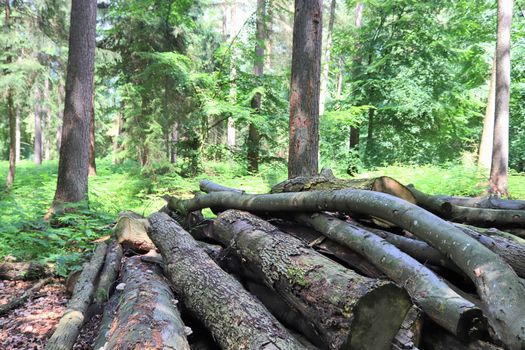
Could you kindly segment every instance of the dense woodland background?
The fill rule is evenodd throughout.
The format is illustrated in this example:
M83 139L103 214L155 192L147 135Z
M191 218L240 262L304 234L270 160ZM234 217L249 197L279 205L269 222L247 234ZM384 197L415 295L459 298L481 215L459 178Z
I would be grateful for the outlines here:
M129 208L145 213L158 209L163 194L187 194L196 187L195 178L214 177L227 184L261 192L286 177L293 20L293 2L280 0L236 1L188 0L167 1L145 0L114 0L98 3L92 140L98 175L90 179L90 207L58 218L50 224L42 219L54 196L64 104L70 10L70 0L1 2L0 67L0 174L7 174L9 154L9 112L16 118L16 149L17 171L12 189L1 194L0 211L0 256L55 260L66 272L86 243L106 233L117 212ZM496 40L497 2L478 0L411 1L403 0L335 1L324 1L320 110L320 165L333 168L337 176L387 174L432 193L477 195L486 189L488 167L478 167L478 154L489 95ZM512 63L510 111L510 195L525 198L522 175L525 165L525 68L525 17L520 0L515 3L512 27Z

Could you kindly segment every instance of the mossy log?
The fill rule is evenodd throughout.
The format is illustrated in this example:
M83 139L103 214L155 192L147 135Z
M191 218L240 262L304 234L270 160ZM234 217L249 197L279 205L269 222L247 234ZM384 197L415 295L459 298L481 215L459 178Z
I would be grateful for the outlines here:
M90 261L84 265L78 281L75 286L73 294L68 304L65 312L59 322L55 331L49 340L45 348L47 350L70 350L73 346L75 342L85 318L85 314L90 304L95 288L96 279L103 264L107 247L107 243L100 243L96 249Z
M369 232L342 220L323 214L316 214L310 215L300 214L295 216L296 220L311 227L337 242L348 247L364 256L380 270L399 285L404 287L415 303L431 318L437 323L460 338L465 339L476 337L480 329L484 330L482 311L471 302L463 298L451 289L441 278L437 276L429 269L385 240Z
M521 349L525 344L525 288L512 268L499 256L473 238L465 234L458 228L422 208L390 195L373 191L348 190L319 191L257 195L240 194L228 192L216 192L186 200L170 199L168 204L171 210L185 213L209 207L215 207L263 212L305 212L330 211L353 212L368 215L372 212L374 216L395 224L417 236L437 249L457 265L474 283L481 298L487 309L490 323L499 338L511 349Z
M122 246L114 240L109 244L104 264L96 290L94 299L94 303L97 307L101 307L103 303L108 300L112 292L121 267L121 261L123 254Z
M396 180L387 176L383 176L375 178L359 179L339 179L332 176L319 175L314 177L298 177L284 181L272 187L270 193L298 192L318 190L358 189L375 191L390 194L403 199L411 203L416 204L416 199L406 187ZM213 187L209 185L203 188L208 190L213 189Z
M120 213L114 231L114 235L118 243L123 247L124 251L129 251L135 254L142 254L156 248L155 246L147 234L146 227L148 224L147 219L131 211L125 211Z
M224 271L211 259L191 236L177 223L166 214L157 212L149 217L150 224L149 235L160 251L166 263L166 273L172 284L173 289L182 300L185 307L208 328L222 349L252 349L256 350L285 349L303 349L304 347L295 339L289 333L259 301L244 289L240 283Z
M392 350L418 350L421 338L421 334L423 325L423 316L421 310L416 306L412 306L406 315L401 327L392 344Z
M467 207L460 206L444 201L438 197L425 194L410 185L406 187L416 199L418 205L441 217L454 222L469 224L482 227L521 227L525 226L525 210L495 209L490 209Z
M0 264L0 280L31 280L40 279L49 276L50 272L48 268L44 265L40 263L36 262L6 262Z
M272 289L307 320L318 333L322 341L332 349L390 349L391 341L396 334L411 304L406 294L392 283L368 278L349 270L316 252L301 241L280 231L274 226L250 213L233 210L228 210L220 214L214 222L214 232L220 241L241 257L242 261L263 280L265 285Z
M436 195L435 197L445 202L449 202L450 204L467 207L490 209L498 209L521 210L525 210L525 200L510 200L499 198L495 196L471 197L458 197L452 196Z
M118 300L119 300L112 323L107 331L105 349L119 350L136 349L169 349L186 350L190 349L185 333L185 327L176 305L176 300L170 288L159 267L154 264L150 264L141 260L140 256L135 256L127 259L122 270L122 282L125 286Z

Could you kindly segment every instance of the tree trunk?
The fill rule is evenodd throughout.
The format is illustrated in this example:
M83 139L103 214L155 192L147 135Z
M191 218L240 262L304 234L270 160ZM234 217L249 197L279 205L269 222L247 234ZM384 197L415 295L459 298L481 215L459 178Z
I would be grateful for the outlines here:
M262 77L264 70L264 61L266 33L265 23L266 11L266 0L257 0L256 35L255 55L253 72L255 77L259 79ZM251 173L258 173L259 169L260 134L256 125L253 122L249 124L249 128L247 144L248 148L247 156L248 162L248 171ZM251 107L255 112L257 114L261 115L261 101L262 95L258 92L256 92L251 101Z
M12 92L11 89L8 89L7 96L7 111L9 122L9 137L10 141L9 146L9 168L6 183L8 189L12 187L15 178L16 160L17 134L17 125L18 110L18 106L15 114Z
M329 69L331 60L332 38L332 34L335 20L336 0L332 0L330 7L330 14L328 27L328 31L326 36L325 51L324 55L322 75L320 83L320 99L319 114L322 115L324 114L327 95L328 91Z
M168 204L171 209L181 214L209 207L228 209L235 209L265 212L315 212L320 210L350 212L374 216L398 226L414 234L431 245L453 261L474 283L480 296L487 308L489 320L497 335L509 348L518 349L525 345L525 306L522 302L525 298L525 286L521 284L517 275L505 261L480 243L449 223L415 205L390 195L372 191L356 190L335 190L331 191L322 191L257 195L251 195L226 192L216 192L186 200L170 199Z
M343 63L341 57L338 62L339 69L338 74L337 84L336 89L336 98L338 101L341 97L343 88L343 76L344 78L343 70L344 68Z
M413 301L431 318L437 323L461 339L465 340L477 336L476 331L483 331L482 311L471 302L466 300L452 290L445 282L426 267L385 240L367 231L336 218L321 214L308 215L302 214L295 216L296 220L311 227L337 242L361 254L391 279L406 290Z
M62 82L59 82L57 97L57 104L58 112L57 119L56 140L57 154L61 155L60 154L61 142L62 136L62 130L64 111L63 103L64 95L65 95L64 86Z
M116 350L139 349L172 349L189 350L190 347L186 338L184 324L177 309L175 297L171 291L169 285L163 276L161 271L157 266L141 261L140 256L129 257L123 267L122 280L125 286L119 297L119 300L114 319L109 328L105 348Z
M485 170L490 170L491 166L492 158L494 130L495 104L495 95L496 65L496 57L495 55L492 65L492 71L490 79L489 90L486 109L483 126L478 158L478 165Z
M90 128L89 151L89 167L88 176L96 176L96 163L95 159L96 155L95 150L95 117L94 102L95 94L93 92L91 103L90 124Z
M462 197L446 196L438 195L434 196L441 200L447 202L451 204L460 206L469 207L491 209L502 209L521 210L525 210L525 200L507 200L492 196L478 197Z
M49 340L45 348L47 350L71 350L80 331L80 329L85 319L85 314L90 304L93 293L95 289L95 281L104 262L104 258L107 248L105 243L99 244L90 261L83 266L83 270L75 287L72 297L68 303L67 308L58 325L55 331Z
M368 111L368 129L367 134L366 145L365 154L370 155L372 151L374 146L373 147L374 138L373 140L374 124L374 118L375 110L371 108Z
M51 160L51 138L50 140L51 134L50 132L51 128L51 111L49 97L49 80L47 77L44 82L43 97L44 97L42 107L43 105L42 111L44 116L43 131L42 136L43 134L43 138L42 145L43 143L44 160Z
M120 148L119 141L121 133L122 125L122 119L121 112L117 112L116 125L116 133L113 140L113 155L112 160L113 164L119 164L120 160L119 161L118 153Z
M360 129L357 127L355 127L351 126L350 133L349 147L350 149L354 149L358 147L360 140Z
M15 122L15 163L16 163L20 162L21 158L21 108L19 104L18 103L16 107Z
M508 166L509 103L510 95L510 74L511 64L510 59L511 31L513 0L498 0L497 40L496 49L496 92L495 111L492 162L490 174L490 193L499 196L508 196L508 180L507 176Z
M54 199L52 211L61 211L63 203L72 203L87 200L88 184L89 152L90 136L90 122L92 111L93 79L95 48L96 0L73 0L71 11L71 20L67 74L65 105L58 174L57 187Z
M297 176L312 176L318 173L319 133L319 105L320 83L320 67L322 36L322 0L295 0L295 8L293 42L290 101L289 145L288 177L293 178Z
M411 304L405 293L390 282L383 282L362 276L336 263L316 252L300 241L279 231L276 227L251 214L234 210L229 210L220 214L214 222L214 234L221 243L226 245L238 255L249 270L254 271L256 275L283 298L311 324L322 340L330 349L353 348L380 349L390 349L391 341L398 331L406 313Z
M245 290L240 283L214 263L199 246L196 241L173 220L166 214L160 212L148 217L151 225L149 234L154 243L160 250L167 267L167 275L176 294L181 298L183 303L210 331L214 338L223 349L299 349L303 348L266 309L261 305L259 301Z
M420 342L422 329L423 325L423 316L420 310L416 306L412 306L405 318L398 333L395 338L392 344L392 350L417 350Z
M115 282L119 274L123 252L122 246L114 240L108 247L103 269L102 270L95 294L94 299L94 303L97 307L102 307L103 303L108 300L115 286Z
M41 98L41 94L40 90L37 85L35 88L35 124L34 155L34 161L36 165L41 165L42 161L42 122L41 117L42 111Z

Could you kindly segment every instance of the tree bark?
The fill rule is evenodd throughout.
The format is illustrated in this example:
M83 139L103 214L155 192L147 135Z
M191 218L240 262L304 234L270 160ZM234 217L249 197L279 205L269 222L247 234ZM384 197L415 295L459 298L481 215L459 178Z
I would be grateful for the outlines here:
M56 140L57 154L61 155L60 154L61 143L62 135L62 129L64 113L63 100L65 95L64 86L61 80L58 85L57 102L58 113L57 118Z
M95 159L96 155L95 150L95 115L94 102L95 94L93 93L91 102L90 125L89 151L89 165L88 176L96 176L96 163Z
M43 98L42 110L44 119L43 128L43 134L42 132L43 139L42 141L44 157L45 160L51 160L51 142L50 137L51 133L49 131L51 128L51 111L49 97L49 80L47 77L44 81Z
M466 300L449 288L447 284L430 270L383 239L364 230L336 218L321 214L308 215L302 214L295 216L296 220L311 227L337 242L361 254L375 266L408 292L414 302L431 318L437 323L460 338L466 340L479 335L475 332L483 329L482 311L471 302Z
M97 308L102 306L109 298L113 290L115 282L119 274L123 252L122 246L114 240L108 247L103 269L102 270L95 294L94 303Z
M71 350L80 331L80 329L85 319L85 314L90 304L93 293L95 289L95 281L104 262L104 258L107 248L105 243L99 244L90 261L83 266L83 270L75 287L72 297L68 303L67 308L58 325L55 331L49 340L45 348L47 350Z
M35 122L34 157L34 161L36 165L41 165L42 161L42 121L41 119L42 115L41 94L40 90L37 85L35 88L35 101L36 99L35 108Z
M392 350L417 350L420 342L422 329L423 325L423 316L420 310L416 306L412 306L406 316L397 335L396 336L392 344Z
M92 105L94 60L95 52L96 0L73 0L71 11L71 26L70 31L65 103L57 185L52 211L61 211L63 203L73 203L87 200L88 182L90 123Z
M507 175L508 169L509 102L510 98L510 76L511 64L510 59L511 31L513 0L498 0L497 40L496 47L496 94L492 161L490 175L490 193L500 197L504 196L508 197L508 179Z
M489 90L485 115L483 125L483 127L478 157L478 165L483 169L488 171L491 167L493 146L494 128L495 106L495 99L496 61L496 56L495 54L492 65L492 71L490 79Z
M120 293L118 305L115 311L115 316L109 328L105 345L105 349L122 350L143 348L148 349L175 349L186 350L190 349L185 333L185 327L176 306L176 301L168 283L162 275L161 271L156 265L143 262L139 256L129 257L123 267L122 280L125 285L124 290Z
M159 249L167 265L166 273L176 294L181 298L183 303L211 332L214 338L223 349L304 349L256 299L245 290L240 283L214 263L199 246L196 241L173 220L165 213L156 213L149 217L150 227L149 235Z
M320 99L319 114L322 115L324 114L326 101L328 90L329 71L331 59L332 39L332 34L335 20L336 0L332 0L330 7L330 13L328 27L328 31L326 36L325 51L324 55L322 75L320 83Z
M492 196L476 197L462 197L446 196L439 195L434 196L441 200L447 202L451 204L466 207L490 209L500 209L521 210L525 210L525 200L507 200Z
M253 72L255 77L260 79L263 75L264 69L265 42L266 38L265 18L266 16L266 0L257 0L256 23L256 37L255 56ZM248 148L247 156L248 164L248 171L251 173L258 173L259 169L259 159L260 141L261 137L255 123L251 122L249 128L247 144ZM257 114L261 115L261 101L262 97L261 93L256 92L251 101L251 107L255 112Z
M390 349L390 345L399 328L410 305L405 293L390 282L385 282L364 277L336 263L316 252L300 241L279 231L276 227L249 213L232 210L228 210L220 214L214 222L214 233L217 239L236 253L246 265L248 269L252 270L271 288L283 298L311 324L326 345L331 349L353 348L382 349Z
M9 122L9 137L10 141L9 146L9 168L6 183L8 189L12 187L14 181L16 168L16 163L17 129L17 122L18 110L15 115L14 107L13 98L11 89L8 89L7 96L7 110Z
M322 37L322 0L295 0L295 8L293 42L290 101L289 144L288 178L293 178L297 176L312 176L318 173L319 133L319 105L320 83L320 68Z
M449 223L417 206L390 195L377 192L360 190L335 190L327 191L257 195L238 194L227 192L216 192L186 200L170 199L168 204L171 210L181 213L185 213L208 207L266 212L315 212L320 210L350 212L374 216L397 225L424 240L454 262L474 283L480 296L487 308L489 320L497 335L509 348L518 349L525 345L525 306L522 302L525 298L525 287L521 284L517 275L505 261L480 243Z

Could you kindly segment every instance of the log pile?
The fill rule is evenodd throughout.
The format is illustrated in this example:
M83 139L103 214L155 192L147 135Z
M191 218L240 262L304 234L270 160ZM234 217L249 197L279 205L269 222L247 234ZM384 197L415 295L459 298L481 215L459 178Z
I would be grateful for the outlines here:
M521 202L429 196L387 177L357 181L337 179L329 172L323 172L317 177L288 180L274 187L271 194L252 195L208 181L200 182L203 193L191 199L168 198L168 205L147 219L127 211L120 216L111 244L99 247L79 278L68 313L78 315L73 325L66 317L60 324L66 324L52 336L47 349L71 349L69 345L59 347L57 340L76 338L79 323L88 316L90 305L105 311L94 349L393 349L525 349L525 241L507 230L521 228L525 212ZM218 217L205 219L199 211L209 207Z

